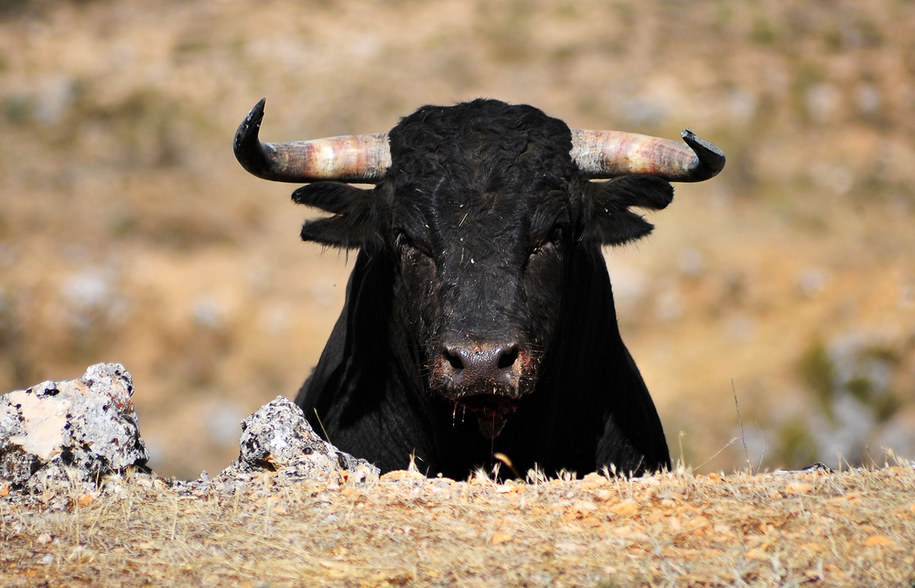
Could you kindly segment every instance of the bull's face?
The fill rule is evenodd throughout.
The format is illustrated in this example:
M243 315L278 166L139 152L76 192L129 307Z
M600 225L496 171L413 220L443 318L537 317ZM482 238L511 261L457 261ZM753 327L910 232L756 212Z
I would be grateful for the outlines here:
M526 395L533 394L557 327L568 268L574 248L623 243L646 235L653 227L628 207L663 208L672 198L671 178L692 181L712 176L725 164L720 150L690 135L683 135L690 148L650 137L614 134L615 147L597 147L595 141L607 141L606 132L572 131L562 122L528 106L511 106L495 101L477 101L452 107L425 107L406 118L387 135L339 139L332 149L323 143L261 144L255 140L263 105L257 106L238 130L235 152L249 171L270 179L317 181L294 192L293 200L332 212L333 216L304 224L303 239L346 248L362 247L389 260L394 267L391 327L406 344L430 394L446 399L452 410L476 412L483 436L495 437ZM376 182L373 191L321 179ZM334 169L326 170L327 152L341 151ZM614 177L610 182L593 183L588 179Z
M535 390L541 364L558 321L569 249L574 246L580 199L571 197L570 182L572 173L567 131L554 145L520 144L497 135L477 137L474 146L457 136L454 146L436 145L431 154L446 161L421 163L440 170L427 176L402 171L394 175L389 186L390 224L386 227L387 247L396 261L395 309L418 351L427 390L449 401L453 411L476 413L482 434L494 438L523 398ZM460 154L473 152L480 161L469 161ZM396 157L397 134L391 139ZM431 156L414 152L412 158ZM459 164L448 170L449 161Z

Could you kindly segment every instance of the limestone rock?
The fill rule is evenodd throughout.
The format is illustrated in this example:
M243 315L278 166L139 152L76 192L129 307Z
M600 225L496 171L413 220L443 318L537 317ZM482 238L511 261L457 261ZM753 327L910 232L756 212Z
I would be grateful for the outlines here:
M46 381L24 390L13 391L0 396L0 479L27 490L42 490L56 483L70 481L93 482L108 474L132 467L144 468L149 456L139 434L138 420L131 399L133 388L131 375L122 365L112 363L91 365L80 379L58 382Z
M276 471L291 479L325 479L346 472L354 475L357 481L378 476L379 470L364 460L356 458L339 450L316 434L306 420L300 408L286 398L278 397L241 422L240 457L219 476L227 477L240 473L250 473L260 471Z

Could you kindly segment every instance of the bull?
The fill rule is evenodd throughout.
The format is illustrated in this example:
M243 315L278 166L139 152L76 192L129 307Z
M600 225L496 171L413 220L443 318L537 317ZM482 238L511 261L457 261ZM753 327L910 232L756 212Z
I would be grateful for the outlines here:
M318 363L295 399L312 425L342 450L375 463L383 471L406 468L413 460L428 473L459 478L499 457L521 472L537 467L546 473L572 471L580 474L605 468L636 475L671 467L661 422L642 377L621 338L602 247L629 243L650 234L653 226L630 208L661 210L673 200L672 182L695 182L711 178L725 166L722 150L685 129L680 142L616 131L577 130L531 106L481 99L448 107L426 105L400 121L389 133L278 143L262 143L258 137L264 113L264 99L255 106L237 130L233 149L239 162L249 173L270 180L308 184L292 192L292 200L330 214L304 223L301 239L358 252L346 291L346 301Z

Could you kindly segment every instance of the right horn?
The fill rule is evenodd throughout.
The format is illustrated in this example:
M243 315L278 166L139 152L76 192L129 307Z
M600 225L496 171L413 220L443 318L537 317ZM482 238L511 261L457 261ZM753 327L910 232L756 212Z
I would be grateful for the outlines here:
M698 182L714 177L724 168L726 158L722 150L715 145L698 137L688 129L682 131L681 136L686 145L671 140L627 132L607 130L588 130L574 129L572 133L572 146L571 155L579 170L591 179L606 179L624 175L643 174L658 176L670 181L681 182Z
M234 152L239 163L249 172L264 179L299 183L303 182L330 181L361 183L376 183L381 180L390 164L390 153L387 134L354 135L284 143L263 143L258 139L259 131L264 114L265 99L261 99L251 110L236 132L234 143Z

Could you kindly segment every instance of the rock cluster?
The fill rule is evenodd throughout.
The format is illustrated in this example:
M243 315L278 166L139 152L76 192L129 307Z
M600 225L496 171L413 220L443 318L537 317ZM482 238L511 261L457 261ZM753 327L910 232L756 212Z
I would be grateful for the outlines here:
M41 492L76 483L86 487L95 486L106 476L132 469L152 473L146 466L148 455L140 434L137 416L131 400L134 390L130 374L121 364L93 364L80 379L60 382L46 381L25 390L14 391L0 396L0 487L28 492ZM345 478L359 484L378 477L378 469L365 461L344 453L316 435L297 406L287 399L278 397L241 422L240 456L215 479L223 486L258 473L275 472L279 479L291 481L308 479L321 480ZM186 483L196 486L209 486L209 477L204 472L199 480Z

